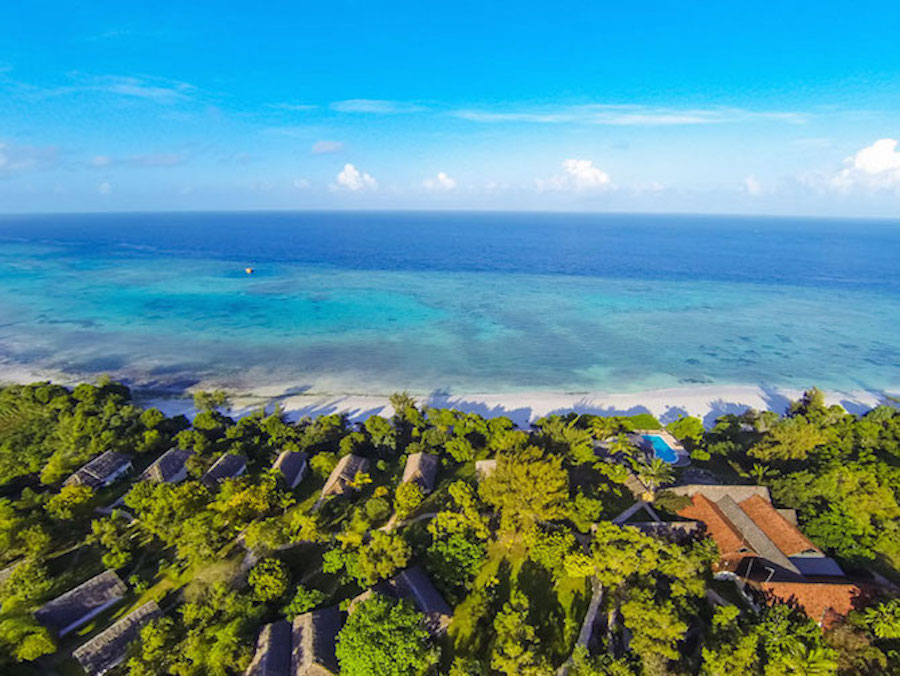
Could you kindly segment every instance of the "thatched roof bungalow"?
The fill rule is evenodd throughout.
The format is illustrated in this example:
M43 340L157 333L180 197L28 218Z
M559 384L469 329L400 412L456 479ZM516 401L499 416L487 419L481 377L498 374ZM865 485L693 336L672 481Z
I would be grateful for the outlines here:
M150 601L118 621L105 630L76 649L72 654L88 676L102 676L120 664L125 660L128 645L137 638L143 625L163 615L155 601Z
M342 495L353 489L350 485L353 481L358 473L365 473L370 465L368 460L360 456L350 454L341 458L329 476L322 490L321 497L324 498L334 495Z
M430 493L434 488L439 466L439 461L437 456L420 452L409 455L405 464L402 480L403 483L413 482L417 483L425 494Z
M36 619L45 626L56 631L61 637L81 626L103 611L121 600L127 592L127 587L114 571L107 570L47 603L35 612Z
M66 479L63 486L80 485L86 485L93 489L97 489L110 485L120 477L132 469L132 461L130 456L113 451L106 451L86 464Z

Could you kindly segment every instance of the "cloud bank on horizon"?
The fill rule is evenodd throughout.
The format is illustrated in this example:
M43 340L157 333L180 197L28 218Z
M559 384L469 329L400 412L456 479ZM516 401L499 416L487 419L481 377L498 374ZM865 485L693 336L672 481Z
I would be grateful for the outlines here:
M401 2L371 8L347 1L276 8L201 1L171 12L101 1L82 8L53 0L39 7L0 7L0 202L0 212L137 209L400 208L543 209L717 212L900 217L900 50L894 49L900 6L876 1L864 12L847 7L825 12L809 1L788 7L686 7L658 1L645 8L586 6L564 12L541 3L455 3L450 7Z

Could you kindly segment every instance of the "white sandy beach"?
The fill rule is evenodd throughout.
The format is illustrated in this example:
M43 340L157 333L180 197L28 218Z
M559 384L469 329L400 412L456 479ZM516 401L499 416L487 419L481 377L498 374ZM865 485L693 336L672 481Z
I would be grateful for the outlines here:
M630 392L574 392L524 391L497 393L411 393L423 405L453 408L490 417L507 416L522 428L546 414L572 411L602 415L651 413L665 423L684 415L700 417L708 427L720 416L727 413L738 413L750 408L783 412L790 401L802 395L801 389L745 385L695 385L683 387ZM223 388L229 393L232 407L231 415L240 416L263 407L271 408L279 404L290 419L334 413L346 413L354 422L372 415L392 415L386 389L379 388L380 393L342 392L335 388L336 382L300 385L295 383L271 384L230 389L217 382L200 384L196 389ZM829 404L840 404L851 413L860 414L885 401L888 394L898 394L894 390L883 392L864 390L826 390L826 399ZM138 403L143 406L155 406L169 415L185 414L191 418L195 412L190 392L162 394L142 391L138 384L133 389ZM0 383L22 383L49 380L69 386L90 378L30 369L20 365L2 364L0 368Z
M419 402L430 406L454 408L487 416L507 416L522 428L534 420L550 413L571 411L604 415L651 413L665 423L684 415L698 416L709 426L722 414L742 412L748 408L783 412L791 399L797 399L803 390L775 389L751 386L721 386L707 385L619 394L592 392L587 393L525 392L495 394L487 393L423 395L417 398ZM266 405L280 404L291 419L334 413L346 413L353 420L361 420L371 415L390 415L392 411L387 396L361 393L348 394L307 392L300 394L282 394L291 388L266 387L231 397L235 414L239 415ZM825 391L828 404L839 403L852 413L862 413L886 400L882 394L864 391ZM168 413L190 413L192 409L189 399L156 399L151 402Z

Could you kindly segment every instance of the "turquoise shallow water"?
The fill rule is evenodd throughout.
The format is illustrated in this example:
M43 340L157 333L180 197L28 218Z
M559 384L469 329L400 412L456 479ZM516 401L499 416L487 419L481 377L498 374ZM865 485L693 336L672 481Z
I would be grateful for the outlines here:
M900 224L666 217L373 214L254 214L142 215L131 216L5 217L0 222L0 356L5 364L85 374L110 373L137 383L176 388L201 380L247 385L278 383L349 392L384 392L396 389L495 392L533 390L621 392L703 383L809 386L879 390L900 385Z

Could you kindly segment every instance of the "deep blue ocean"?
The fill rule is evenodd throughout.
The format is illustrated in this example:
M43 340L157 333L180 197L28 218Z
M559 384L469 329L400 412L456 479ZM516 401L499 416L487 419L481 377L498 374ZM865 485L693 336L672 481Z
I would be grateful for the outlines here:
M108 373L148 387L179 388L202 379L240 387L267 383L332 392L381 393L405 387L415 392L500 392L528 390L623 392L698 384L742 384L883 390L900 386L900 222L653 215L589 215L481 213L298 213L246 213L1 216L0 226L0 369L60 371L75 377Z

